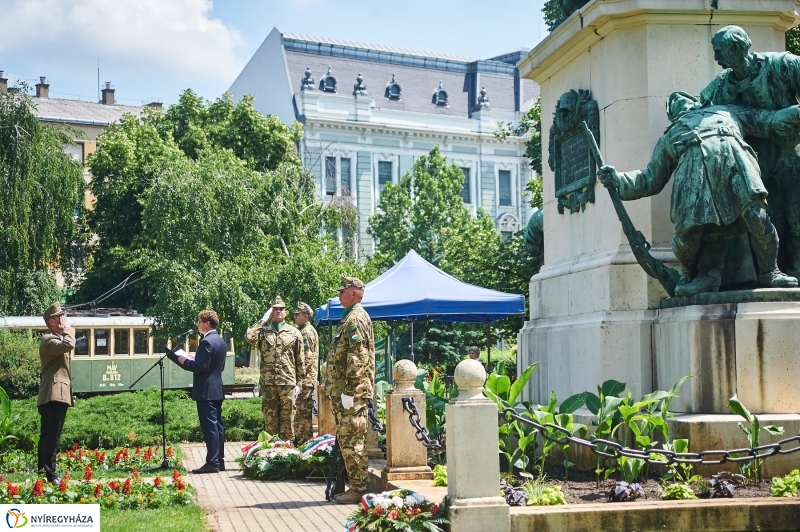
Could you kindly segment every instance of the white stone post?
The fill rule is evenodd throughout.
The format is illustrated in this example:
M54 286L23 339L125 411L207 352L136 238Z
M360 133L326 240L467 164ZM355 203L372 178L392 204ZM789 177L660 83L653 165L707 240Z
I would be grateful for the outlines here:
M448 495L451 499L450 518L452 532L508 532L510 528L510 510L505 500L500 494L500 478L498 432L498 408L492 401L482 395L483 386L486 379L486 371L479 361L467 359L457 365L454 377L459 390L459 396L446 405L446 438L448 481Z
M335 419L332 410L331 400L326 395L326 387L324 383L326 374L326 363L323 363L320 368L322 376L322 382L317 387L318 424L318 435L327 434L336 434Z
M408 413L403 409L402 400L406 397L413 398L415 406L420 414L420 426L425 427L425 413L426 407L425 394L413 387L417 372L417 366L411 360L400 360L393 366L393 376L397 387L386 395L386 454L387 462L382 472L383 483L401 480L433 479L433 474L427 463L427 449L415 438L415 430L410 423Z

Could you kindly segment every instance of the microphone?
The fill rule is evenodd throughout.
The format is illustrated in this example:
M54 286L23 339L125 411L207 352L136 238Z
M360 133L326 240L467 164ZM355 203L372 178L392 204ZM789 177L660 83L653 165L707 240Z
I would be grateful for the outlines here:
M194 333L194 329L190 329L178 335L178 337L179 339L185 337Z

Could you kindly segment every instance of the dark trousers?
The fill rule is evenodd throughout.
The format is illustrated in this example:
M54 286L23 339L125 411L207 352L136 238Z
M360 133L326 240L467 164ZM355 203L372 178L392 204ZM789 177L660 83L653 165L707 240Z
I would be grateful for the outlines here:
M206 463L216 466L220 466L223 462L224 458L224 452L225 432L222 420L222 400L214 401L196 401L200 424L204 437L204 441L207 447L207 454Z
M58 401L51 401L37 407L41 418L41 424L40 439L38 445L38 461L37 468L45 472L46 478L50 481L59 476L57 471L56 458L58 445L62 432L67 411L69 404Z

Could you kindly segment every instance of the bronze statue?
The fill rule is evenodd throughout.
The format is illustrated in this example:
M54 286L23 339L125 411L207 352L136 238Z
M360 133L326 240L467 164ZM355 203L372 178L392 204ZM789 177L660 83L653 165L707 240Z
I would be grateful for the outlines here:
M745 135L763 138L769 138L797 131L800 126L800 106L788 107L779 111L771 111L736 105L703 105L691 95L676 91L667 98L667 113L672 124L657 143L651 160L645 170L619 173L611 166L602 166L597 173L598 179L607 187L615 187L624 201L659 194L674 173L671 213L674 230L672 248L684 271L675 291L676 296L690 296L719 290L727 238L748 232L758 268L760 286L778 288L797 287L797 279L781 273L777 266L778 236L767 212L767 191L762 182L757 158L753 150L744 140Z

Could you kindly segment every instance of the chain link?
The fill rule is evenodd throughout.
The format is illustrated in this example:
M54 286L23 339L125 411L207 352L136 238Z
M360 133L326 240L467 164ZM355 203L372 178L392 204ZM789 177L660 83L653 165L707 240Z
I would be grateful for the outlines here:
M374 403L370 400L368 400L368 420L373 430L374 431L380 434L386 434L386 429L385 425L380 422L375 415L375 407Z
M602 457L615 459L621 456L641 459L650 464L685 464L720 465L729 462L739 462L763 459L778 454L789 454L800 450L800 434L774 443L762 445L754 448L746 448L727 450L709 450L696 453L682 453L661 449L640 450L627 448L616 442L597 438L591 441L573 436L567 429L552 423L541 424L530 419L522 416L513 408L507 408L499 413L500 421L513 419L534 427L541 434L543 438L561 445L572 443L588 447L596 454ZM562 438L554 437L552 433L560 433L564 435ZM783 448L791 443L795 443L795 447ZM706 459L707 456L720 458L716 459ZM404 407L406 399L403 400Z
M409 415L409 420L412 426L415 430L415 436L417 440L421 442L424 447L439 452L443 452L445 449L445 445L441 444L438 440L431 440L427 428L421 426L420 421L420 415L412 397L402 397L402 404L404 409Z

